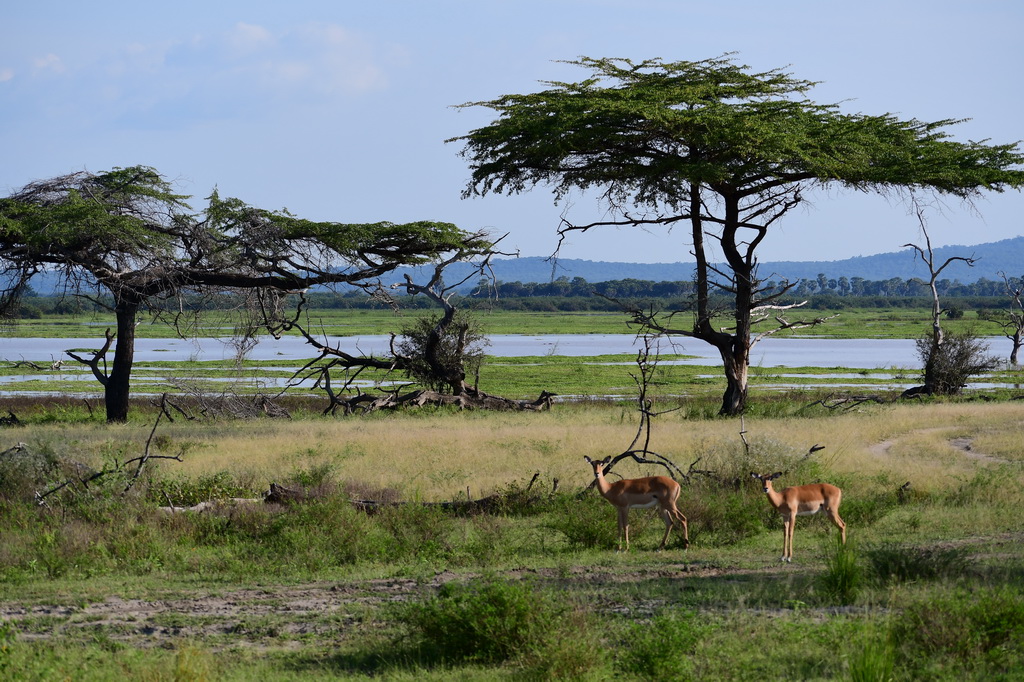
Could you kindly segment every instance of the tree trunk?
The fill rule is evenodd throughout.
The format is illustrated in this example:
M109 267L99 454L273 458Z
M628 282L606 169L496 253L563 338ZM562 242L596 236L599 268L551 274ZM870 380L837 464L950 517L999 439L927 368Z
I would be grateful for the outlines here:
M724 416L741 416L746 409L748 388L749 355L751 344L751 319L754 302L754 275L753 244L747 245L745 254L741 252L737 234L741 223L738 197L725 196L725 220L720 241L723 253L733 273L733 282L735 301L734 319L735 329L728 344L716 344L722 356L727 383L720 414Z
M750 321L753 291L752 286L752 268L739 253L735 245L735 227L723 231L722 247L736 276L736 334L729 334L715 328L712 322L713 312L710 303L710 290L712 285L709 274L709 261L705 250L699 186L694 184L690 189L691 233L696 261L696 277L697 311L692 336L717 348L723 360L723 366L727 384L719 414L723 416L738 416L743 414L747 405L750 334ZM727 210L727 218L732 217L732 225L738 225L738 205L734 199Z
M748 393L749 348L737 337L732 347L727 349L719 348L723 359L724 371L727 382L719 414L723 416L738 416L743 414L746 408Z
M137 302L121 300L116 306L115 310L117 329L113 363L105 388L105 403L108 423L122 423L127 421L128 417L130 389L130 381L134 358L135 324L139 306Z

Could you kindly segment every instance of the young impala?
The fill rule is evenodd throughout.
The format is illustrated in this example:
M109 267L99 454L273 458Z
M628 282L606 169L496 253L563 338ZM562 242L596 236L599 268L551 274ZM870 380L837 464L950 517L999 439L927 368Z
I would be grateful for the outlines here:
M677 521L682 524L684 536L683 545L685 550L689 544L687 519L676 506L681 490L680 486L674 479L664 476L657 476L634 479L626 479L610 483L604 478L604 469L610 461L610 457L595 461L585 455L585 459L593 468L598 490L605 499L618 509L619 551L623 550L623 541L628 552L629 546L629 509L634 508L649 508L660 506L659 512L666 526L665 533L658 550L664 549L671 530Z
M751 473L752 477L761 481L770 503L782 516L784 524L784 547L782 562L792 562L792 551L793 533L797 515L812 515L823 510L829 518L842 532L842 543L846 543L846 525L840 517L838 512L843 492L835 486L823 483L789 487L777 492L773 488L772 481L782 475L782 471L769 475Z

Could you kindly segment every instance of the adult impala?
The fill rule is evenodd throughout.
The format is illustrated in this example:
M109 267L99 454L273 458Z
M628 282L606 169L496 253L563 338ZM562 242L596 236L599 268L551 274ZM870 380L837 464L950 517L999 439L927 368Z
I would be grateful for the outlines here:
M677 503L681 490L679 483L667 476L657 476L634 479L623 479L610 484L604 476L604 469L612 459L594 460L585 455L585 460L592 466L599 492L609 502L618 509L619 552L625 541L625 550L629 550L629 509L634 508L651 508L657 506L666 527L664 536L658 549L664 549L671 530L677 521L682 525L684 536L684 549L689 546L687 518L677 509Z
M752 477L761 481L769 502L782 515L784 526L784 547L782 562L792 562L792 545L795 522L798 515L812 515L824 510L828 518L842 531L842 543L846 543L846 525L838 514L843 491L834 485L823 483L789 487L779 491L774 491L772 481L781 476L782 471L769 475L751 473Z

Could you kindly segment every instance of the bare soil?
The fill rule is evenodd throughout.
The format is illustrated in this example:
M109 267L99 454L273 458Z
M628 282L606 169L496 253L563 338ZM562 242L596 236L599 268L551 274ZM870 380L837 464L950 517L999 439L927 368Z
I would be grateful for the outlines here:
M336 643L352 630L375 626L364 617L375 607L425 597L446 582L477 577L466 573L440 572L428 580L384 579L347 582L326 582L213 591L182 597L146 599L127 599L113 594L100 601L83 605L0 603L0 621L10 621L24 640L95 640L101 638L131 647L172 646L179 641L202 641L210 649L246 647L263 650L296 648L328 639ZM601 585L641 582L666 578L711 577L799 570L794 566L775 566L751 570L689 562L668 564L657 569L615 570L577 567L568 571L523 569L506 572L503 577L513 580L529 576L542 582L571 583L599 590ZM655 610L658 604L632 604L630 610ZM613 611L621 608L609 602L607 609Z

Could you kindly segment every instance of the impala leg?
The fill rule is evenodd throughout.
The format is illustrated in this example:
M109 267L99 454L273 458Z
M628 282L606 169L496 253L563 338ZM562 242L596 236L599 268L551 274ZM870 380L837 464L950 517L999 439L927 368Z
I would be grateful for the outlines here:
M688 523L686 517L677 509L667 510L665 518L667 524L671 524L669 528L677 526L681 526L683 531L683 548L687 549L689 545L688 532ZM666 532L666 540L668 536L668 529Z
M681 521L683 529L684 539L684 549L688 549L689 544L688 533L688 523L686 517L679 511L679 517Z
M619 546L619 552L623 551L623 539L625 543L625 551L629 551L629 527L628 508L619 508L618 513L619 533L620 537Z
M792 542L795 518L787 517L784 520L784 549L782 559L783 562L792 562Z
M658 549L659 551L664 550L667 544L667 541L674 523L672 513L666 509L661 509L661 515L666 527L664 535L660 545Z
M846 523L839 517L838 512L832 509L828 509L827 513L832 523L841 530L842 542L844 545L846 542Z

